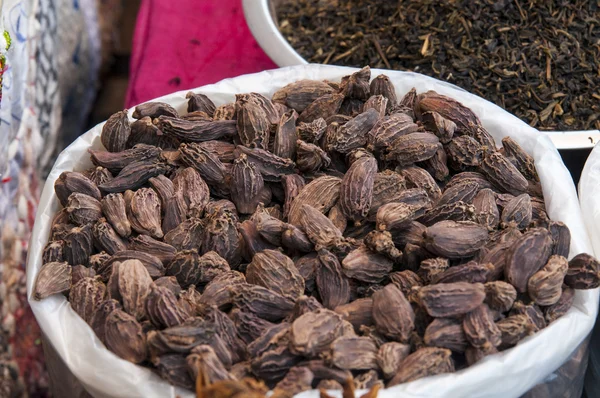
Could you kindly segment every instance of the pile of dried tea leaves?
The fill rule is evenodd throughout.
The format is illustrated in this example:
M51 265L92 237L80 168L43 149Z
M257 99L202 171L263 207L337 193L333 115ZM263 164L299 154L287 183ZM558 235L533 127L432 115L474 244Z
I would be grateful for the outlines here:
M398 100L393 84L385 74L372 78L368 66L336 83L302 79L277 90L271 100L257 93L237 94L235 102L217 107L206 95L189 93L188 112L182 116L168 104L153 102L136 107L131 123L125 110L112 116L102 129L101 140L106 150L88 150L95 168L62 173L55 183L55 192L63 208L55 217L34 292L37 300L62 292L110 351L127 360L153 369L172 384L192 389L199 374L205 387L227 379L244 383L220 385L246 389L249 378L258 379L282 397L313 388L339 389L351 379L358 389L389 386L468 367L483 357L510 348L568 312L576 290L599 286L599 263L586 253L567 260L571 237L564 223L548 219L534 160L507 136L500 149L472 111L454 100L431 91L419 94L413 89Z
M566 1L558 0L538 1L492 0L460 1L407 0L389 1L365 0L285 0L278 2L277 17L282 34L301 55L310 62L361 67L366 64L380 68L414 71L448 81L497 104L536 128L543 130L577 130L600 129L600 4L595 1L580 0Z

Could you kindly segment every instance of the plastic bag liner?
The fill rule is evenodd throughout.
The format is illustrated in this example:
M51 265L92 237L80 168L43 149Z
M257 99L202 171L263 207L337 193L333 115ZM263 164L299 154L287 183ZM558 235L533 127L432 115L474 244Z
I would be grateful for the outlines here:
M596 145L591 152L586 162L580 178L579 187L579 195L581 208L582 212L585 217L585 224L593 246L594 252L596 257L600 256L600 145ZM600 397L600 321L594 328L590 345L590 355L588 368L585 383L585 392L589 398L595 397Z
M62 360L89 393L96 397L193 397L191 392L172 387L149 370L121 359L106 349L90 328L71 308L64 296L57 295L41 301L34 301L31 296L35 278L41 266L42 250L47 241L53 216L59 209L59 203L54 194L53 183L64 170L83 170L92 165L87 152L88 147L101 148L100 135L102 125L98 125L78 139L59 156L45 184L30 246L27 271L28 296L35 315L44 333ZM382 391L379 397L517 397L538 384L567 360L590 332L594 324L598 307L598 290L577 292L573 308L562 318L538 333L523 340L517 347L486 358L476 365L461 371L418 380ZM456 99L472 109L479 117L485 127L499 143L504 136L510 135L533 157L541 180L549 216L568 225L572 234L571 255L592 250L582 217L573 182L556 149L547 137L497 106L450 84L414 73L372 70L373 77L383 72L390 77L400 97L414 86L420 92L433 90ZM301 79L326 79L334 81L357 70L352 68L317 65L303 65L241 76L193 90L207 95L218 105L233 101L235 93L256 92L270 96L280 87ZM156 99L168 103L184 114L187 105L184 91ZM306 391L297 397L319 397L318 391ZM600 246L600 235L596 235L597 245Z

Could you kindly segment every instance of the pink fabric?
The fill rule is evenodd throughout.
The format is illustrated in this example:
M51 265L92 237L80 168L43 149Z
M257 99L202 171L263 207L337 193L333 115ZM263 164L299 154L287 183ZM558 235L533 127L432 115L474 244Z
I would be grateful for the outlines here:
M130 79L126 102L127 107L176 91L200 86L243 74L277 68L255 41L245 21L241 0L143 0L137 18L130 69Z

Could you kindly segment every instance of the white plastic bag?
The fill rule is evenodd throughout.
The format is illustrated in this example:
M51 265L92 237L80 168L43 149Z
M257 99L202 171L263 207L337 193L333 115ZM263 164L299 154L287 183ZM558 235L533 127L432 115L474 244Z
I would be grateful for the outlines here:
M192 397L191 393L171 386L148 370L120 359L103 347L90 328L72 310L64 297L58 295L39 302L31 300L31 293L36 275L41 265L41 252L48 238L52 217L60 207L53 191L53 183L63 170L83 170L91 165L87 151L89 147L100 148L101 124L77 140L60 155L48 179L41 200L28 260L28 294L36 317L48 339L73 373L94 397ZM546 376L563 364L591 331L596 317L598 302L598 291L578 291L574 305L567 315L535 335L524 340L515 348L486 358L481 363L462 371L419 380L380 392L380 397L517 397L544 380ZM480 118L483 124L498 142L506 135L510 135L534 158L543 187L548 213L551 218L565 222L572 231L571 255L592 250L580 212L574 184L557 151L547 137L498 107L455 86L425 76L405 72L372 70L373 77L383 72L390 77L400 96L415 86L420 93L430 89L454 98L472 109ZM235 93L256 92L271 96L276 89L299 79L326 79L335 81L357 69L320 65L304 65L237 77L194 90L206 94L218 105L233 101ZM184 113L186 106L185 91L159 98ZM301 393L298 397L318 397L318 391Z
M585 224L589 235L591 239L594 252L596 257L600 256L600 143L593 148L586 162L580 178L579 187L579 197L582 213L585 217ZM588 369L585 384L585 390L588 397L593 398L600 397L600 323L598 323L594 329L590 345L590 353Z

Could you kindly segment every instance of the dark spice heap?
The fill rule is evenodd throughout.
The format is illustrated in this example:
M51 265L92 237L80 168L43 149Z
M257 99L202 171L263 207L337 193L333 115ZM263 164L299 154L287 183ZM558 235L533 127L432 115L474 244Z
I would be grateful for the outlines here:
M301 80L281 88L269 99L257 93L236 95L236 102L216 107L206 95L189 93L188 114L181 115L167 104L154 102L136 107L133 123L123 111L112 116L103 128L101 140L107 150L89 150L94 167L83 172L64 172L55 183L56 195L64 208L55 217L34 292L36 300L60 293L67 295L73 309L87 322L107 348L120 357L151 368L172 384L192 389L196 378L199 391L236 391L261 396L266 388L274 389L276 397L286 397L307 389L372 388L370 398L381 388L467 367L485 356L508 349L569 311L576 289L596 288L600 283L598 261L583 253L568 261L571 233L562 222L548 220L534 160L507 136L500 150L473 112L456 101L431 91L419 94L413 89L398 100L395 88L385 74L373 78L368 67L342 79L340 83Z
M369 0L284 0L278 3L277 15L281 33L308 62L344 65L358 67L368 64L374 67L417 72L448 81L495 103L538 129L547 130L577 130L600 129L600 4L595 1L582 0L468 1L401 0L391 1Z

